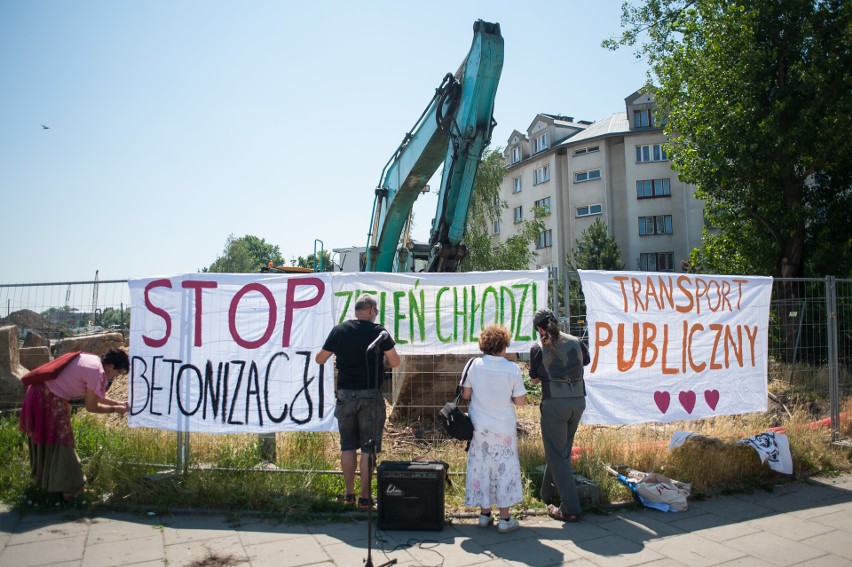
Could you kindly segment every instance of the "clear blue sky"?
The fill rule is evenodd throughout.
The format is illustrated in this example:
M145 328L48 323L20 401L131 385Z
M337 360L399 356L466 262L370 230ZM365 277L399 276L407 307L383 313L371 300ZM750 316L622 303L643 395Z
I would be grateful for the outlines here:
M93 279L96 269L102 280L194 272L216 260L229 236L255 235L279 246L285 259L312 254L316 238L328 249L365 244L374 190L385 163L427 104L445 73L455 71L469 50L475 19L500 22L505 42L505 62L496 101L493 146L505 146L512 129L525 130L538 112L557 113L593 121L624 109L624 98L644 84L646 67L629 49L610 53L599 46L602 39L620 34L620 0L529 2L474 1L390 2L181 1L0 0L0 204L4 241L0 249L0 283ZM417 205L415 238L426 239L436 199L427 195Z

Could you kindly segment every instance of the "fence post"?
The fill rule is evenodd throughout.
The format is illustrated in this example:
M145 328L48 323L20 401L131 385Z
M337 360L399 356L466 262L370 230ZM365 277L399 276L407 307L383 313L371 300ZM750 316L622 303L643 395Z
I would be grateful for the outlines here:
M833 443L839 441L840 417L840 400L838 364L837 323L836 276L826 276L825 282L826 290L826 298L828 353L828 359L830 403L831 437Z
M176 472L181 475L185 474L188 470L189 456L189 433L187 430L186 432L178 430L177 435Z
M567 332L571 333L571 316L570 279L571 275L567 267L563 272L561 280L561 283L563 287L563 304L567 325Z

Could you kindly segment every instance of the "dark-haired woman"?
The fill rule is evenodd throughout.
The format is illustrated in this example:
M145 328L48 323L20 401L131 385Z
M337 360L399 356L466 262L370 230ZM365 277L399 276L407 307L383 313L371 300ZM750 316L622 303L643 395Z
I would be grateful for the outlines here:
M586 346L577 337L561 332L556 318L550 310L542 309L536 312L533 322L540 337L541 344L532 346L530 354L530 376L533 383L542 383L541 417L540 422L546 461L544 476L540 495L547 506L549 516L560 521L576 522L580 519L581 507L574 479L571 461L574 437L586 406L585 397L584 366L589 365L590 359ZM559 507L552 504L554 486L562 499Z
M519 526L518 521L510 516L509 507L522 501L522 481L518 455L515 406L525 405L526 392L518 365L504 358L512 336L505 327L491 325L482 330L479 339L479 347L485 356L472 361L462 392L462 397L470 402L469 411L474 427L474 434L469 447L467 463L465 505L469 507L480 506L479 527L486 527L494 523L491 507L496 506L499 512L498 531L503 534L516 530Z
M81 463L75 449L75 443L71 425L71 400L83 399L87 411L95 413L110 413L127 414L128 404L108 398L106 392L111 381L129 368L128 355L121 349L112 349L100 358L96 354L82 353L62 370L55 379L28 386L20 416L19 427L28 435L32 478L41 488L49 492L61 492L65 501L82 494L85 478Z

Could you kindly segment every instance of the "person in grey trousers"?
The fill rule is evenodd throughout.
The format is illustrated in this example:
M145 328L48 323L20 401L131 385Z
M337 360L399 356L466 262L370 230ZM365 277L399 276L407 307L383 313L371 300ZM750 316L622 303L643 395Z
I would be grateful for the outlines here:
M581 508L572 468L572 453L574 437L586 406L585 395L584 366L590 363L589 353L584 343L576 337L560 331L557 319L549 309L540 309L535 314L533 322L540 337L541 344L532 346L530 353L530 376L534 384L542 383L541 417L540 421L546 464L540 495L550 517L563 522L575 522L580 520ZM562 499L559 507L553 505L554 487Z

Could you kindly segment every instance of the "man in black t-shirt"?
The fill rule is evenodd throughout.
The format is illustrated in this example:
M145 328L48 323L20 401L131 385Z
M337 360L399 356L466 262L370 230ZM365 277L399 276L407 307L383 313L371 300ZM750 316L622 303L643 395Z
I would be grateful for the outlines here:
M360 495L357 506L363 510L372 506L370 490L374 463L371 459L371 441L376 453L381 451L382 434L386 416L384 399L380 390L385 366L392 368L399 366L400 359L395 349L395 343L384 328L374 322L378 313L375 298L365 294L357 299L355 305L355 319L346 321L333 328L315 359L318 364L324 364L334 353L337 367L337 380L335 416L338 421L341 450L341 466L345 483L345 502L350 505L355 501L354 486L358 449L361 448L360 467ZM369 353L368 348L382 333L386 335ZM376 350L384 355L377 357Z

